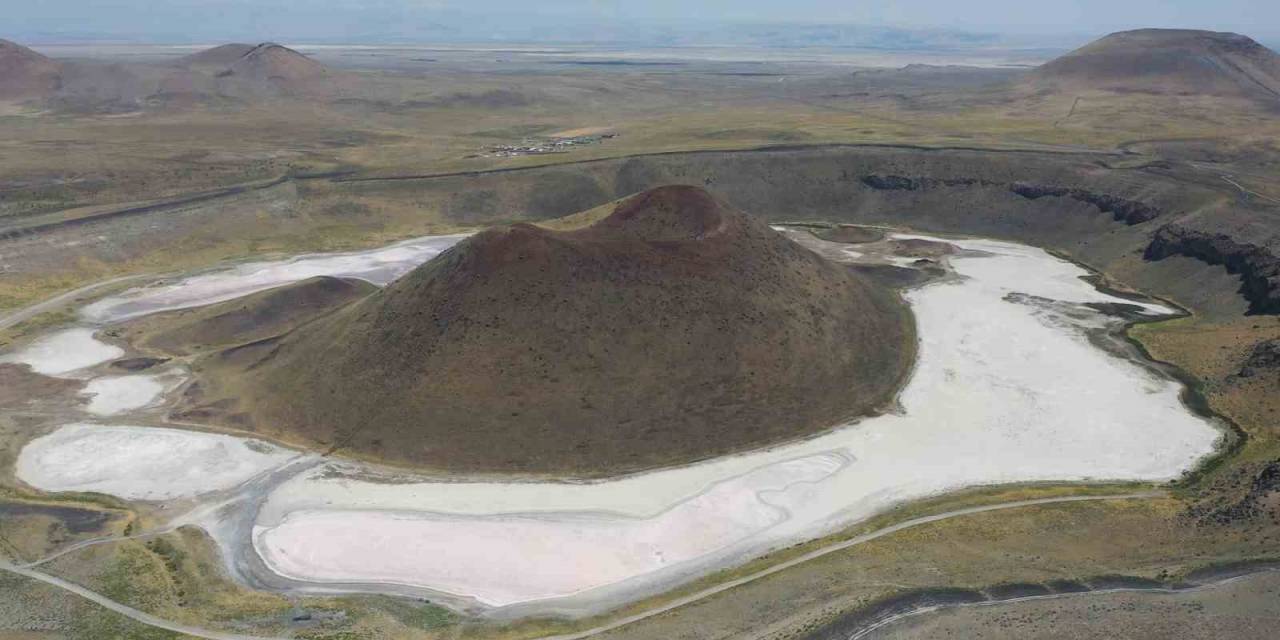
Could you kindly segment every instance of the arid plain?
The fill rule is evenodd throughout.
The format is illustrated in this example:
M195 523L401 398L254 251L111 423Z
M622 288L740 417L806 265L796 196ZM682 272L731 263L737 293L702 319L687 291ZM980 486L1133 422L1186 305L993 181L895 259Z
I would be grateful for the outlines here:
M1203 636L1267 637L1277 615L1271 569L1280 565L1280 146L1280 56L1229 34L1149 31L1117 35L1047 65L1048 53L880 54L570 47L276 47L45 47L46 60L6 43L0 126L0 542L9 571L0 577L0 637L663 638L931 637L944 633L1074 638L1110 623L1137 637L1161 637L1175 610L1225 611ZM443 324L388 325L422 308L454 311L453 326L521 322L485 314L495 294L563 330L554 342L530 331L519 342L540 355L530 366L548 396L586 370L594 348L631 367L648 349L557 315L576 299L540 273L576 273L578 253L684 242L741 224L726 255L753 257L733 267L790 290L831 287L830 263L850 268L888 318L910 306L913 319L835 335L808 321L791 328L766 302L736 294L717 301L726 318L767 318L752 344L788 337L816 363L829 339L881 364L850 377L863 396L850 401L829 381L814 382L808 424L782 434L765 427L698 431L759 409L698 405L655 383L648 407L681 420L639 425L605 456L587 435L556 450L516 398L501 406L522 429L469 439L439 432L450 448L415 453L405 430L308 430L326 399L288 390L292 379L341 388L315 372L381 370L393 347L347 363L316 354L354 325L402 346ZM610 280L589 286L618 307L581 307L617 326L641 308L659 309L651 335L697 325L678 309L738 285L732 277L692 267L687 297L630 298ZM521 604L653 571L650 555L613 553L606 542L632 537L698 563L552 608ZM528 547L488 554L486 544L523 535L579 549L598 572L559 573ZM419 543L411 558L354 554L370 524L388 513ZM734 342L714 357L750 362L772 391L809 372ZM636 401L604 383L554 415L567 420ZM463 284L438 294L433 271L388 283L440 253ZM830 477L865 502L839 505L793 488ZM471 333L461 360L497 367L511 355ZM741 518L700 538L686 510ZM536 510L557 514L529 525L484 517ZM324 415L368 415L382 402L325 408ZM328 520L315 495L364 519ZM76 587L168 625L86 601ZM535 483L569 478L576 489L551 497ZM455 374L456 397L494 389ZM982 333L983 316L1028 333ZM439 383L407 362L395 377ZM652 189L691 184L711 200ZM530 486L491 490L505 472ZM1026 411L985 413L978 398ZM610 469L655 473L600 482ZM890 358L873 348L916 343ZM311 564L279 555L304 547ZM710 260L696 248L680 264ZM476 411L460 401L453 422ZM587 527L579 517L613 510Z

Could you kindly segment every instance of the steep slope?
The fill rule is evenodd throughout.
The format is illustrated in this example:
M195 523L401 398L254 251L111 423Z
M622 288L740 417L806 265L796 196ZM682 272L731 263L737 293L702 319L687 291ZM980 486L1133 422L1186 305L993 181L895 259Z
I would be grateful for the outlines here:
M400 463L470 471L542 472L601 475L690 461L808 435L886 405L906 375L915 350L910 314L895 294L821 258L695 187L664 187L627 199L608 217L583 230L558 232L527 225L491 229L471 238L377 294L284 337L222 353L201 365L206 392L192 401L192 410L225 414L228 421L315 446Z
M121 330L125 338L138 347L172 356L181 356L233 346L276 336L374 292L377 288L366 281L321 276L213 305L146 316L129 323Z
M28 48L0 38L0 99L14 99L44 97L56 90L59 84L60 64Z
M323 81L329 72L323 65L294 50L272 43L264 43L253 47L216 75L227 84L240 90L275 91L288 93L308 91L319 88L318 83Z
M176 62L178 66L190 68L213 68L219 71L225 70L237 61L255 49L256 45L239 43L230 43L208 49L183 57Z
M1232 33L1186 30L1145 29L1112 34L1039 67L1029 75L1027 82L1036 87L1073 91L1096 90L1169 94L1201 94L1280 98L1280 55L1245 36Z

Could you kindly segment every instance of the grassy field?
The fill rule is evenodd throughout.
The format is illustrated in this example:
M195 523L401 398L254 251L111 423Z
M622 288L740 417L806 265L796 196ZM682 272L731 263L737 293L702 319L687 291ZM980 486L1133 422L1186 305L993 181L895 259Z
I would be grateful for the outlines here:
M86 586L117 601L168 620L233 632L315 639L441 638L456 631L458 617L444 608L424 602L375 596L357 596L324 598L279 596L245 589L231 582L226 576L215 548L203 533L194 529L182 529L166 535L87 548L62 557L43 567L48 572ZM113 614L103 611L77 620L72 638L135 637L119 636L121 619ZM155 637L172 637L157 629Z
M284 101L235 107L149 112L133 117L26 115L0 118L0 141L7 162L0 172L0 227L71 216L217 188L325 171L353 171L365 175L421 174L534 166L645 153L823 143L953 145L992 148L1112 148L1141 140L1210 140L1216 152L1260 148L1280 136L1280 123L1252 104L1225 100L1141 95L1019 95L1017 91L886 86L854 93L855 81L835 69L779 87L763 82L740 83L712 73L648 74L583 71L510 78L504 88L528 98L513 104L475 105L446 101L420 101L411 108L390 108L376 100L327 103ZM449 219L405 194L355 199L313 181L300 189L284 230L277 219L238 222L234 229L185 230L171 243L110 256L71 256L38 274L0 272L0 311L116 274L182 269L254 254L338 249L473 225ZM495 88L493 77L462 73L431 77L371 73L365 80L369 92L409 104L416 97L470 94ZM605 126L618 137L561 154L499 157L485 151L492 144L520 142L525 136ZM1262 191L1276 188L1250 171L1237 178Z

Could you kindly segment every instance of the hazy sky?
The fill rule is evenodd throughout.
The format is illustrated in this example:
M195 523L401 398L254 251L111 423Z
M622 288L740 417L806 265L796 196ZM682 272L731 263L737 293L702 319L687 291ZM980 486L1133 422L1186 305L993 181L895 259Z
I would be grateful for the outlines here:
M615 15L667 19L689 17L707 19L818 22L840 22L1003 31L1096 31L1137 26L1175 26L1224 29L1245 29L1269 24L1280 30L1280 2L1271 0L838 0L546 0L539 4L595 12L603 16ZM510 0L479 0L475 3L455 2L464 6L522 7L529 4ZM448 5L450 0L440 0L437 4Z
M367 36L430 32L429 27L461 34L493 32L494 37L510 37L511 30L557 22L623 28L651 22L688 25L733 22L843 23L1022 34L1096 34L1140 26L1187 27L1237 31L1263 39L1280 37L1280 0L933 0L10 0L0 35L46 34L94 34L138 37L247 38L270 34L280 39L339 38L344 34Z

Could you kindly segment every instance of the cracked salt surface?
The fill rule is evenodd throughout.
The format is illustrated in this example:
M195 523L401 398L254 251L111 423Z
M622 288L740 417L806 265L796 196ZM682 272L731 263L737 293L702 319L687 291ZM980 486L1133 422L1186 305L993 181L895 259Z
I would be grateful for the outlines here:
M119 357L124 354L123 349L100 341L94 338L95 328L75 328L61 331L39 339L17 351L0 357L0 361L28 365L35 372L47 376L65 378L76 378L72 373Z
M66 425L27 444L20 453L15 468L17 478L36 488L52 492L74 491L102 493L133 500L162 500L190 497L234 487L254 476L285 463L298 454L262 442L228 436L180 430L135 426L113 426L79 423Z
M166 374L146 375L107 376L95 378L89 381L80 393L89 398L85 411L98 416L110 416L150 406L156 403L166 391L176 386L184 378L181 374L175 372Z

